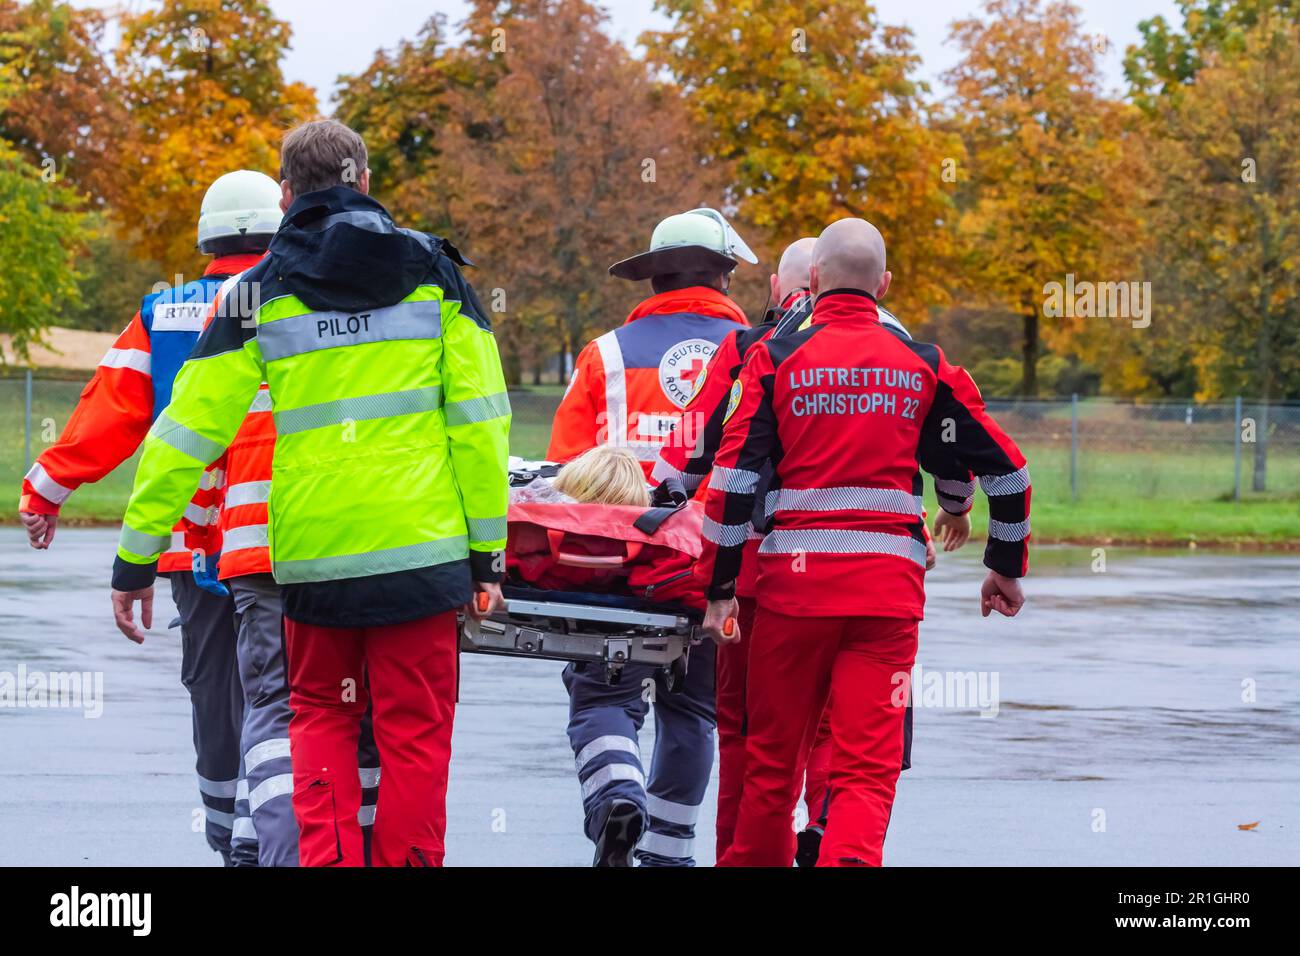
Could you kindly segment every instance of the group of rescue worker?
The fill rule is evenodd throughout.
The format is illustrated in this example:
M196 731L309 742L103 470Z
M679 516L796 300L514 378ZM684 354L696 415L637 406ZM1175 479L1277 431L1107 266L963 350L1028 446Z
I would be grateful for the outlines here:
M229 865L442 865L458 663L458 612L481 620L503 608L510 406L489 319L460 269L469 263L447 239L400 227L370 194L366 144L354 130L323 119L293 129L283 142L279 179L240 169L212 183L199 210L198 248L213 259L200 279L152 292L102 361L60 437L26 473L19 510L33 548L50 547L63 501L143 449L113 565L111 600L118 629L138 643L152 624L154 577L167 575L178 612L207 840ZM672 478L704 504L703 551L695 572L707 594L703 643L693 647L680 693L644 693L661 676L649 665L629 664L616 684L574 662L565 668L570 738L596 866L693 866L695 831L718 747L717 859L720 865L879 865L898 775L909 763L912 712L908 690L934 545L926 525L921 470L931 473L940 509L935 532L946 551L965 543L977 479L988 496L990 519L981 612L1014 616L1024 603L1030 487L1024 455L987 414L972 379L878 305L892 282L881 234L863 219L844 219L787 247L771 280L770 308L754 327L727 291L738 263L759 261L720 212L702 207L661 221L646 251L609 267L617 279L650 282L653 294L579 354L554 424L548 458L563 463L602 443L631 448L651 484ZM657 735L647 780L638 734L653 705ZM791 825L802 790L809 826Z

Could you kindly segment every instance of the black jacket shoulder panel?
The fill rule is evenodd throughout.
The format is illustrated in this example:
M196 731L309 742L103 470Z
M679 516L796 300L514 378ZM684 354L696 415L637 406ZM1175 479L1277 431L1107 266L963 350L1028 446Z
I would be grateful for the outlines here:
M922 342L900 335L895 330L894 334L923 361L937 376L939 367L940 351L938 346L930 343Z
M443 290L444 300L460 302L460 312L470 318L485 331L492 332L492 326L489 318L476 293L464 276L457 262L449 256L440 253L435 260L428 280L436 284Z
M766 347L769 353L774 368L778 367L798 350L802 346L813 339L819 332L828 326L813 323L806 328L770 338L766 343Z

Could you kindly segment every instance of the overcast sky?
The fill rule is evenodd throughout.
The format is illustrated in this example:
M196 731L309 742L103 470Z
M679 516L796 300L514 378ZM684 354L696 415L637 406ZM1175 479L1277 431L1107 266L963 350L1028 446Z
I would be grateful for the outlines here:
M270 0L274 12L292 24L294 41L284 64L288 78L312 84L326 109L338 74L359 72L368 64L375 50L415 35L422 23L435 12L446 14L453 25L463 18L467 3L454 0ZM923 75L938 87L937 77L955 62L957 54L946 42L949 23L979 10L978 0L874 0L881 22L910 26L923 61ZM1075 0L1082 9L1087 31L1106 35L1112 43L1104 61L1111 87L1120 88L1122 80L1121 62L1124 48L1137 38L1137 22L1160 13L1175 23L1180 22L1174 0ZM610 31L631 46L641 32L663 26L666 19L652 9L651 0L608 0L601 5L610 13ZM91 6L137 8L150 6L149 0L89 0Z

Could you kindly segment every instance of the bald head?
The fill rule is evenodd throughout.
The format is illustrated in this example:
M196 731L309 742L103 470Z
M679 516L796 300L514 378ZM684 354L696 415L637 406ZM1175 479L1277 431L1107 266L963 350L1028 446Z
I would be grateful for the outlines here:
M872 224L863 219L845 218L830 224L817 239L813 249L811 267L812 277L811 288L814 293L839 288L851 288L864 290L880 298L887 290L891 276L886 269L886 249L883 237Z
M813 249L817 240L812 237L805 237L797 240L786 248L781 257L776 274L773 277L773 298L778 304L793 291L809 286L810 267Z

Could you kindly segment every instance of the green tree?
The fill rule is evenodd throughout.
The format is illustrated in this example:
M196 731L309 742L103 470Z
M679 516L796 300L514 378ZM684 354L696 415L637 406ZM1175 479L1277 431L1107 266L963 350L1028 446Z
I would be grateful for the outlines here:
M31 165L4 141L0 139L0 290L0 332L12 337L13 350L19 357L26 357L30 344L39 340L41 331L67 310L76 307L78 295L74 262L83 234L82 215L74 209L75 197L68 191L43 179L40 171Z
M1300 132L1300 26L1276 16L1263 16L1234 43L1207 54L1193 81L1158 104L1155 159L1160 173L1161 195L1153 225L1162 263L1161 307L1191 345L1201 397L1241 394L1263 401L1300 397L1300 164L1294 146ZM1256 429L1254 488L1266 489L1267 421Z
M1161 15L1139 22L1141 40L1126 51L1125 70L1134 102L1148 110L1154 109L1162 97L1176 94L1194 78L1210 57L1219 52L1242 52L1247 33L1262 19L1300 21L1300 0L1176 0L1182 19L1181 28L1173 26Z

